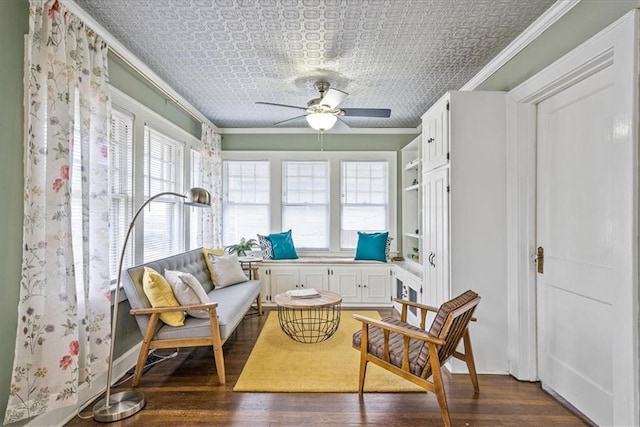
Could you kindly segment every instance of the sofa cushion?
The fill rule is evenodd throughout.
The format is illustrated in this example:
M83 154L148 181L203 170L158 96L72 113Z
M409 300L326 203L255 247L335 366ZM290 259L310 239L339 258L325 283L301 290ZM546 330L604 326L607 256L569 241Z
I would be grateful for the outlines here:
M164 274L167 281L171 287L176 298L181 305L191 305L204 303L208 303L208 297L201 284L194 276L189 273L185 273L175 270L165 270ZM194 317L204 318L208 318L209 314L208 310L191 310L186 313Z
M143 275L143 288L146 295L150 302L152 307L179 307L180 305L174 295L170 285L161 274L149 267L145 267ZM160 319L165 323L172 326L182 326L184 323L184 312L179 311L173 312L160 313Z
M238 258L236 254L227 254L229 255L215 256L212 262L212 267L215 273L216 279L215 288L218 289L244 282L249 280L244 273Z
M261 291L261 283L256 280L251 280L237 285L219 289L215 289L208 294L209 301L218 303L217 312L221 339L224 341L231 335ZM190 317L186 317L184 326L178 328L165 325L157 332L156 338L160 339L183 338L190 338L210 335L210 324L208 320Z
M202 252L210 275L211 281L215 287L216 279L215 272L213 268L213 263L216 256L220 256L224 255L224 250L220 248L211 249L209 248L202 248Z

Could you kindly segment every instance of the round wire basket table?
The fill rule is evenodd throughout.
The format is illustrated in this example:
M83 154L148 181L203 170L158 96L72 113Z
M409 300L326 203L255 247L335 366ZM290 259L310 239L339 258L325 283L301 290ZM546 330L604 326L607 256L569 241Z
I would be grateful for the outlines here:
M285 293L281 293L275 296L274 300L278 308L278 318L281 328L291 339L303 343L317 343L326 340L336 332L340 322L342 296L336 293L327 291L319 291L320 296L312 298L291 298Z

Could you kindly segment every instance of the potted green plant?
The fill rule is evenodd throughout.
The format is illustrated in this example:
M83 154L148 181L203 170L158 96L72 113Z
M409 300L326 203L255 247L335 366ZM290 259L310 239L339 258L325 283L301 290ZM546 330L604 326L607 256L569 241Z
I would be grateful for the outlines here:
M224 250L229 253L235 253L239 256L246 256L247 252L252 250L255 247L259 246L256 239L249 239L241 238L240 243L231 245L225 247Z

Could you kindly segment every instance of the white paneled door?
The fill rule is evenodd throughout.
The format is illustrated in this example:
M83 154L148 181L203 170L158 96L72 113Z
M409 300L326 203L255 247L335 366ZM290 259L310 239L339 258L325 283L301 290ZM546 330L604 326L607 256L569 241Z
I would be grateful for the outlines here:
M539 376L544 386L556 392L598 425L611 425L613 421L613 344L612 332L613 326L612 299L618 285L613 281L613 184L613 76L611 66L567 88L538 104L537 237L538 250L544 249L544 262L538 260L537 287L538 309L538 360Z

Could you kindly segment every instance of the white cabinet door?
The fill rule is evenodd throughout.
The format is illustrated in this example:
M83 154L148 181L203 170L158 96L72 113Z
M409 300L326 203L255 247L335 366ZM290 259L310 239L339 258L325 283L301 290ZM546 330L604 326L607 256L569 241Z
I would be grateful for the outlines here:
M305 288L313 288L317 290L328 290L328 283L329 273L330 269L326 267L306 266L299 269L299 281L300 287Z
M390 284L391 274L391 267L387 268L361 268L362 302L371 303L389 303L391 300L391 288Z
M424 158L423 165L423 171L429 171L446 164L448 162L449 144L449 100L445 97L439 101L439 103L431 109L427 115L423 116L423 154Z
M413 302L422 303L422 283L421 279L403 268L399 266L395 266L394 273L392 276L392 282L393 296L400 299ZM407 321L411 324L418 327L420 326L419 310L414 307L410 307L407 312ZM393 306L400 314L402 309L402 304L395 302L394 301Z
M296 267L288 267L280 266L278 267L271 267L269 270L271 293L271 299L280 293L290 290L298 288L300 283L299 276L299 269Z
M360 268L348 267L331 267L330 284L330 290L341 295L343 299L343 303L357 303L361 302L361 288L362 290Z
M449 168L442 168L424 175L425 223L424 227L426 236L424 254L425 258L424 263L425 267L424 276L425 282L424 303L437 307L450 298L449 279L449 196L448 192L449 182Z

